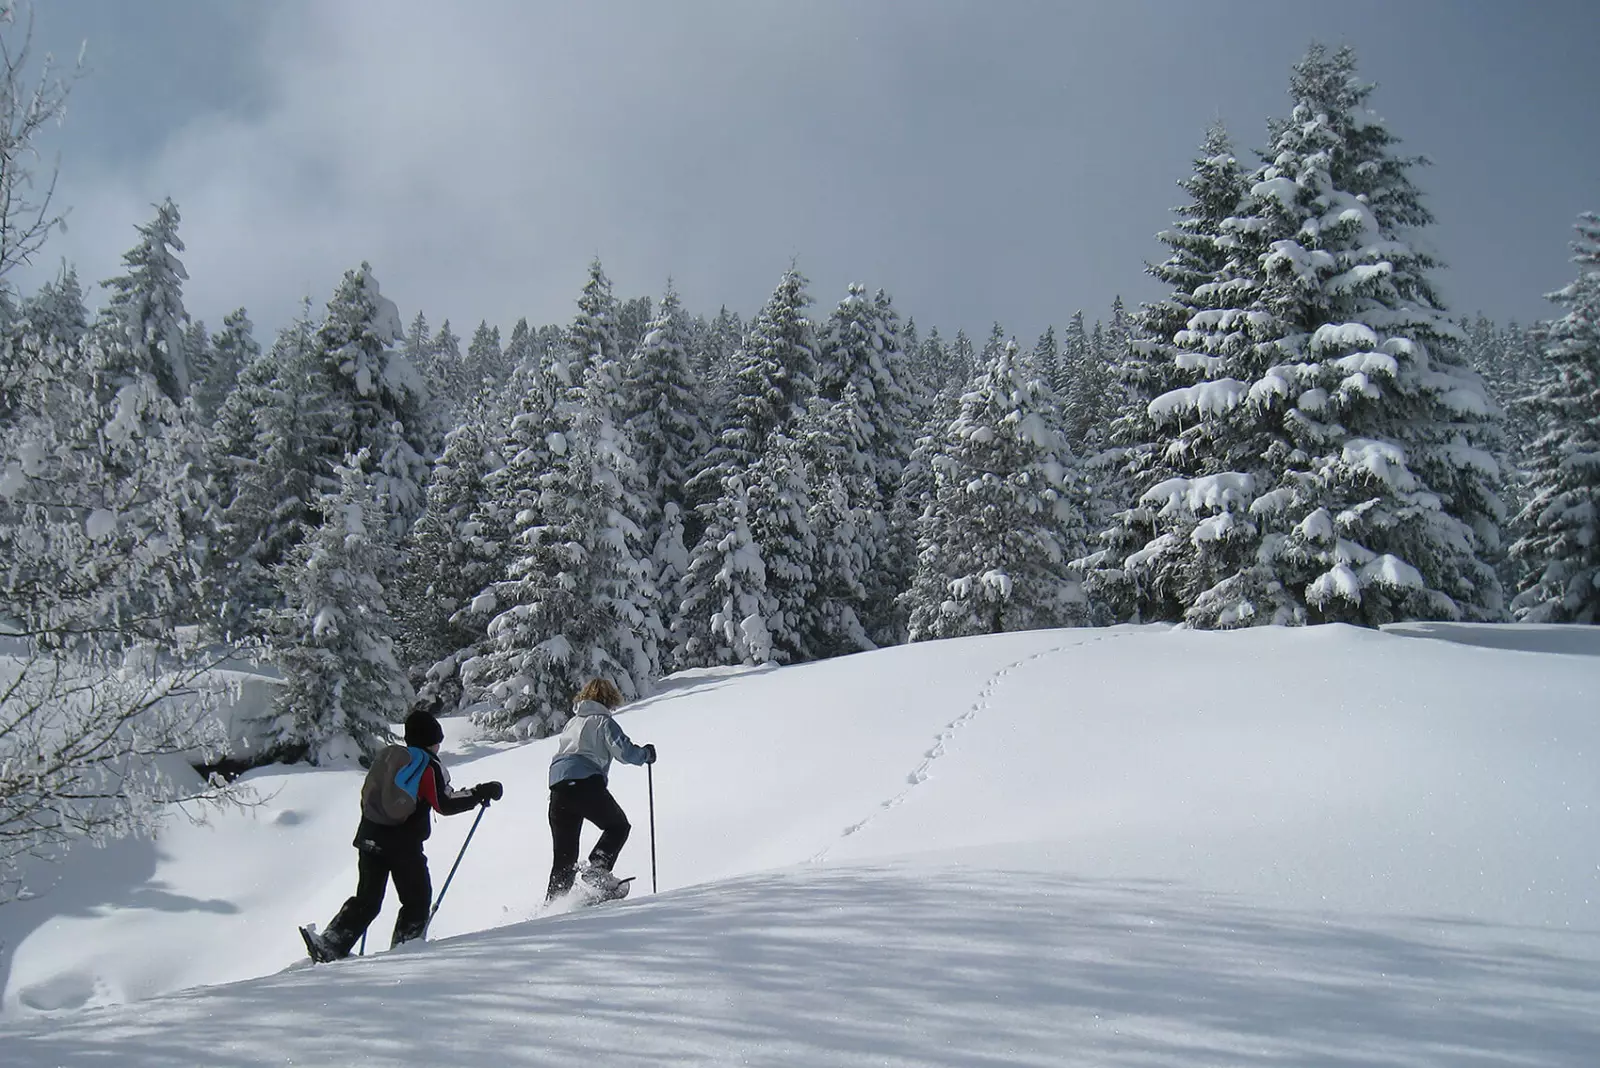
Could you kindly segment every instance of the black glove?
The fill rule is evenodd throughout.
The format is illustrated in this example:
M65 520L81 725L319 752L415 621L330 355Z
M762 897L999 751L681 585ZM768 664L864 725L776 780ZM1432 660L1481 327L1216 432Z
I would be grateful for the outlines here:
M642 747L645 752L645 764L652 764L656 762L657 756L656 749L653 744L646 744Z
M482 804L500 800L503 795L503 785L497 781L488 781L474 786L471 791L477 803Z

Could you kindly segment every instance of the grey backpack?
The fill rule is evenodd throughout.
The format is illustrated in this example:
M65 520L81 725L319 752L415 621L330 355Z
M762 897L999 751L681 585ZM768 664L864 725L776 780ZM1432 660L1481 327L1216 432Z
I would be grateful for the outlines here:
M406 822L416 811L420 783L430 761L429 754L423 749L392 744L381 750L374 758L364 781L361 794L363 815L374 823L386 826L398 826Z

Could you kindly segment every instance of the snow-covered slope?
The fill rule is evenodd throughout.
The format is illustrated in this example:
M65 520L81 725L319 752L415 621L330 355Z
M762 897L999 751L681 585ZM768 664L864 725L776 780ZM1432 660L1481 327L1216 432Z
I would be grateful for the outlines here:
M640 876L634 899L588 913L534 918L549 864L544 779L552 743L485 748L453 729L446 757L458 782L501 778L508 796L486 813L424 948L83 1013L79 1009L277 972L300 960L296 922L325 922L352 888L355 770L259 773L260 810L71 859L50 895L0 908L4 1064L79 1064L113 1052L123 1064L515 1063L990 1064L1591 1064L1600 1043L1600 635L1593 629L1426 626L1374 633L1339 627L1212 634L1146 628L1037 632L905 647L796 668L692 675L623 714L624 728L662 751L653 779L661 895L652 898L646 773L619 765L611 782L636 827L619 869ZM430 850L438 886L471 824L470 815L438 823ZM375 924L369 949L386 946L392 910Z

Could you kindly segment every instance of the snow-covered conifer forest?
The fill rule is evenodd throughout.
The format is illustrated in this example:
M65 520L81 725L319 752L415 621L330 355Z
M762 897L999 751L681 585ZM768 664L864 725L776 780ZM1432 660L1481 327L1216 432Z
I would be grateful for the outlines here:
M542 737L561 727L567 699L588 676L608 675L633 699L684 668L801 663L911 642L1019 630L1160 621L1204 630L1340 622L1600 622L1600 217L1577 219L1574 274L1542 324L1500 324L1441 306L1428 241L1427 175L1373 110L1374 92L1351 49L1314 46L1287 69L1288 103L1256 130L1196 129L1192 170L1170 176L1187 206L1148 222L1167 254L1149 268L1166 295L1140 307L1051 308L1058 321L1039 338L940 332L940 308L906 308L868 279L840 293L817 292L798 264L776 275L761 307L690 307L664 278L659 293L618 293L598 260L573 281L570 320L451 325L449 308L401 309L383 293L383 263L353 263L287 326L263 337L244 307L209 325L188 314L181 207L168 199L127 224L127 251L115 278L83 280L70 264L32 293L18 290L12 269L40 254L65 210L31 141L65 106L72 73L7 66L0 182L0 632L12 670L0 683L0 874L72 841L144 830L167 803L238 804L232 775L259 764L350 761L371 753L418 698L501 739ZM283 679L263 719L219 722L219 664L251 661ZM206 786L169 773L175 760L204 770Z

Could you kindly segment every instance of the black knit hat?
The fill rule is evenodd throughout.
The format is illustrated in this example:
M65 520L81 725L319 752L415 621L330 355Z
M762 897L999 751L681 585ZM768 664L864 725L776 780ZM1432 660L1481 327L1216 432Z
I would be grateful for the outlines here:
M405 721L404 730L405 743L409 746L427 748L442 742L444 735L442 728L436 717L428 709L418 709L410 714Z

